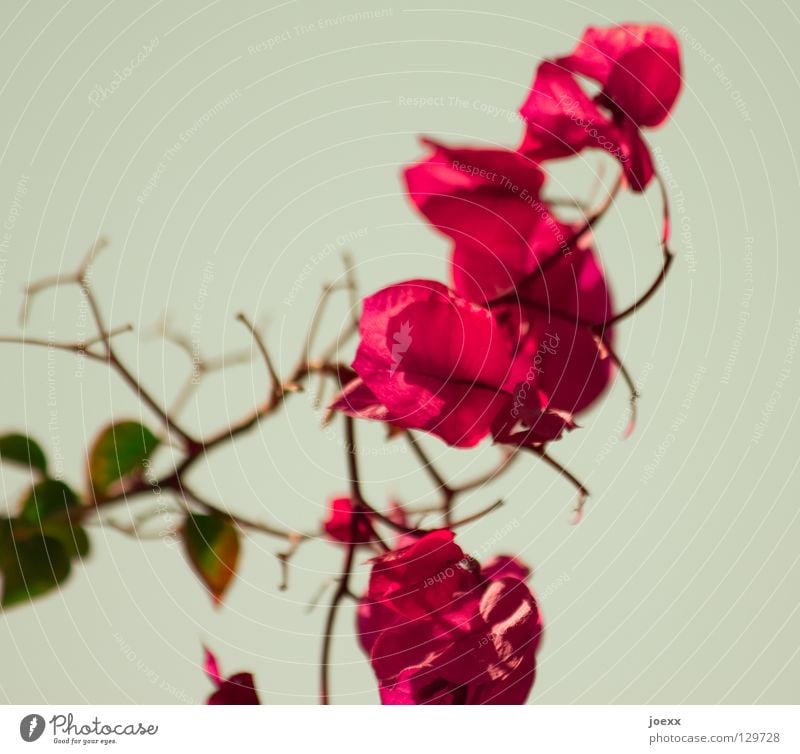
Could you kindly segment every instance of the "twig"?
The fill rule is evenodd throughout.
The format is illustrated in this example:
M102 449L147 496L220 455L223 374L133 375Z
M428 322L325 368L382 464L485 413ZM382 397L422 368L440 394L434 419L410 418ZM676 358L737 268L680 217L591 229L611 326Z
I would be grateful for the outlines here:
M644 293L625 309L604 322L603 328L609 327L633 314L648 301L658 290L664 282L674 259L674 255L669 246L671 231L670 209L666 186L660 174L656 172L656 179L659 187L662 204L662 231L660 244L663 256L661 268L656 278Z
M513 463L520 455L518 449L515 448L511 449L504 449L501 460L496 466L485 473L465 482L460 485L453 485L451 488L454 494L461 494L478 488L491 481Z
M290 560L298 550L304 539L290 535L289 540L289 548L276 554L281 568L281 581L278 587L280 591L284 591L288 589L289 569Z
M441 492L443 497L441 507L442 513L446 527L450 527L452 520L452 504L456 494L449 484L438 471L427 454L411 431L406 431L405 434L408 442L412 450L422 464L423 468L428 474Z
M583 483L571 472L558 461L548 454L544 448L534 447L528 449L538 456L565 478L575 487L578 492L578 500L575 510L578 521L582 513L585 502L590 493Z
M320 670L320 700L322 705L328 705L330 701L330 687L329 683L330 667L330 655L337 612L342 599L350 592L349 583L353 564L361 517L365 511L363 497L361 490L355 443L354 425L351 417L345 417L346 435L346 447L353 511L350 522L350 540L346 547L343 565L338 583L329 608L324 628Z
M570 249L585 236L601 220L612 205L624 182L623 174L621 172L614 185L601 204L586 220L581 226L574 231L560 244L560 248L554 253L545 259L532 271L515 284L514 290L509 293L503 293L486 302L489 307L507 303L520 303L517 291L542 277L546 271L560 262L565 256L565 249Z
M496 510L504 505L504 500L499 499L486 508L478 512L453 523L451 528L457 528L466 524L471 523L482 518L488 514Z
M89 278L90 267L97 254L107 246L107 240L101 237L90 247L76 272L71 275L62 275L45 278L28 286L26 290L22 313L22 321L26 320L32 297L40 292L55 286L65 284L73 284L78 286L89 306L98 334L92 344L102 344L107 362L137 394L140 400L148 406L158 417L168 431L177 434L184 442L188 450L196 447L196 442L192 436L173 421L167 410L161 406L131 373L118 357L112 346L112 338L119 330L111 330L106 327ZM82 344L66 349L85 354L96 360L102 358Z
M601 354L608 356L618 368L623 379L629 391L629 408L630 414L628 424L623 434L624 438L630 437L635 427L638 416L638 400L640 396L634 380L630 372L624 362L610 343L600 335L594 335L595 341Z
M253 324L244 313L240 312L237 316L236 319L244 324L250 331L254 341L264 361L271 380L271 394L274 399L278 399L287 388L282 384L279 376L275 368L265 343Z
M106 358L102 355L89 350L82 344L78 342L62 342L50 341L38 338L30 338L23 336L0 336L0 343L6 344L27 345L61 350L85 356L94 360L105 362Z
M284 530L234 514L220 508L198 494L181 479L176 479L171 486L180 494L202 508L207 513L227 518L241 528L255 531L273 536L296 543L313 537L315 535Z
M61 350L78 354L102 362L106 362L106 357L88 349L102 340L98 337L85 341L61 342L36 338L30 338L24 336L0 336L0 343L24 345L30 345ZM120 334L130 332L134 329L130 323L113 329L108 333L108 337L114 337Z

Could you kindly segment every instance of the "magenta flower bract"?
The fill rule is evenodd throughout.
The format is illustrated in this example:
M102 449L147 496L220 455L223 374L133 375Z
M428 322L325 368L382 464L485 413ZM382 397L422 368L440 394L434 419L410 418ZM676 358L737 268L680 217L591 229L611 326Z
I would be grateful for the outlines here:
M251 673L245 672L237 673L226 679L221 675L216 656L205 648L204 670L209 679L216 686L216 690L207 698L206 705L256 705L261 704L255 686L254 679Z
M602 149L616 157L622 165L629 184L634 191L644 191L655 172L650 153L638 129L660 125L666 119L674 105L681 87L680 50L676 39L670 31L660 26L626 24L607 28L589 27L572 53L553 62L545 61L539 67L530 93L520 111L527 124L527 133L520 150L532 159L540 161L572 155L588 148ZM572 74L577 74L593 79L602 89L592 100Z
M613 305L604 274L594 250L589 246L560 256L553 263L543 266L541 274L535 274L519 285L515 293L507 298L507 302L494 308L495 314L505 326L516 332L517 354L514 374L530 392L531 388L540 391L542 404L554 410L573 414L585 410L605 391L614 374L613 364L599 348L591 325L601 326L613 315ZM607 343L613 343L613 331L605 327L604 336ZM514 392L519 397L519 384Z
M361 322L361 342L353 367L359 378L348 382L331 407L355 417L384 421L396 427L429 431L453 446L470 447L491 433L496 442L540 447L575 426L573 415L588 408L607 387L614 373L611 296L587 227L561 220L541 194L545 179L542 163L595 147L616 156L633 191L644 191L656 171L639 129L661 125L673 108L682 85L679 44L672 33L661 26L626 24L609 28L589 27L571 54L540 64L530 94L520 110L528 126L520 149L446 146L425 138L430 154L404 171L410 200L431 224L453 241L451 264L452 290L431 281L415 280L389 287L366 300ZM592 78L601 90L591 98L577 77Z
M644 190L654 174L651 156L639 133L638 127L629 119L618 118L616 122L612 114L604 110L588 96L570 72L549 61L540 64L530 92L520 111L527 124L527 131L520 150L532 160L541 161L563 158L593 148L608 152L621 163L630 187L636 191Z
M544 181L544 174L532 160L517 152L503 149L451 148L426 139L425 144L433 150L430 156L404 170L409 197L417 208L435 228L454 240L454 264L458 275L457 256L464 255L484 256L492 279L468 274L464 280L454 279L456 291L480 304L482 295L493 296L513 287L514 282L509 273L526 264L529 256L528 244L535 227L545 222L539 207L539 194Z
M513 348L508 336L488 310L470 303L440 283L428 280L412 280L390 286L365 299L360 324L361 339L353 365L359 379L350 383L332 404L332 408L357 417L384 420L402 428L423 430L438 436L450 445L464 447L473 446L486 436L506 396L502 391L510 375Z
M378 679L381 699L384 704L524 704L535 678L536 654L543 629L534 596L524 582L529 569L507 556L494 559L482 569L454 543L451 531L436 531L420 539L416 544L375 559L367 593L358 608L359 637Z
M562 429L573 426L568 415L585 409L603 392L612 377L612 365L598 349L593 333L583 323L601 325L611 314L611 299L596 254L586 240L577 241L577 226L560 221L539 193L543 183L542 172L532 160L512 151L446 147L427 140L434 153L404 171L411 200L435 227L453 239L451 271L455 293L477 304L487 305L504 295L508 303L492 308L514 345L515 363L509 382L517 404L531 390L539 391L534 404L532 396L527 412L530 418L543 409L551 411L549 428L537 433L539 442L557 438L560 417L567 420ZM494 436L500 442L513 442L511 433L502 432ZM546 345L557 341L558 349ZM380 412L371 418L386 418Z
M331 539L344 544L356 543L361 544L369 543L373 538L371 527L366 515L359 515L359 519L355 525L355 540L353 536L353 505L350 497L336 497L329 502L328 515L323 524L324 531Z
M561 67L594 80L601 86L603 100L641 128L659 126L669 115L678 97L682 85L680 50L676 36L667 28L657 25L623 24L609 27L588 27L573 52L556 61Z

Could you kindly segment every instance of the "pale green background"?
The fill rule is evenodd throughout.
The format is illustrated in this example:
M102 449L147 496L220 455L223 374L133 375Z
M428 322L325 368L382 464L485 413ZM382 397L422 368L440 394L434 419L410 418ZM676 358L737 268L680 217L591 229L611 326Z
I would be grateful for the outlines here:
M420 154L415 133L512 145L521 133L514 115L540 57L566 51L586 24L632 20L669 22L684 42L686 85L672 123L650 136L671 183L678 258L666 289L620 332L620 348L642 387L641 420L632 439L620 442L627 397L622 385L555 451L594 491L584 523L570 527L571 487L529 459L504 481L464 502L464 515L505 494L509 505L459 538L474 553L516 551L533 566L547 628L533 700L542 703L799 703L798 521L798 362L800 256L796 242L800 202L796 153L800 18L787 2L595 3L439 0L432 11L422 2L255 2L3 2L0 25L0 223L12 217L11 237L0 255L0 333L16 333L21 286L26 280L74 266L98 233L112 239L93 276L112 322L148 328L168 309L177 327L192 330L207 354L249 346L248 334L232 318L239 309L270 319L269 340L283 371L294 362L321 284L340 275L339 254L322 251L348 233L364 292L405 276L445 276L447 244L414 215L402 195L398 169ZM337 549L313 543L297 556L290 592L279 593L274 541L254 536L246 544L240 577L223 610L215 612L176 548L96 529L91 557L60 593L0 616L0 701L19 703L173 703L201 700L210 689L199 668L201 641L216 649L225 670L253 669L266 703L315 702L323 609L305 612L320 583L340 567ZM196 485L235 510L305 528L318 521L327 495L345 489L343 451L335 433L322 433L308 396L297 396L287 411L197 470ZM71 356L2 346L2 428L27 428L41 439L67 480L80 485L85 446L106 418L141 415L131 393L100 366L87 364L82 375ZM597 234L620 303L628 301L657 271L658 201L626 197ZM263 370L256 361L212 379L188 413L191 425L214 429L247 411L266 386ZM429 486L401 445L365 461L373 501L430 499ZM119 339L120 348L155 393L173 395L188 366L179 351L130 334ZM354 645L350 607L341 614L332 689L338 702L375 702L372 674ZM70 339L82 335L84 317L76 291L65 290L37 301L27 332ZM88 99L154 39L158 44L115 92L95 105ZM149 197L136 201L166 152L198 120L205 121L171 159ZM487 467L494 449L441 457L452 469ZM13 505L25 481L22 474L2 470L3 495ZM459 97L467 106L408 106L412 97ZM380 452L382 433L374 427L361 431L368 448ZM326 329L332 334L348 309L341 297ZM380 10L370 18L347 19L347 13ZM271 49L248 50L276 37Z

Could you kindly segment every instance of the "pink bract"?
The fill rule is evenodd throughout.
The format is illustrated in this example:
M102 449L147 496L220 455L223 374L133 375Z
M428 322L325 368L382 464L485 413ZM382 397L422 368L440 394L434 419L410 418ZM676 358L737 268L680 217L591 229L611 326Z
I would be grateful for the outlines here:
M542 628L535 600L525 581L529 569L506 555L487 563L483 570L454 543L452 532L440 531L428 534L413 545L375 559L368 591L358 610L359 635L379 682L380 697L384 704L520 704L525 702L535 678L536 656Z
M520 111L527 123L527 133L520 150L532 159L540 161L567 156L589 148L604 149L620 161L629 184L634 191L644 191L655 173L651 155L640 133L640 128L659 126L668 117L677 99L682 84L680 52L677 40L669 30L657 25L624 24L612 27L589 27L572 53L553 62L544 61L539 67L530 93ZM575 74L594 80L602 89L592 100L576 79Z
M621 117L615 118L590 98L569 71L551 62L546 61L540 64L530 92L520 111L527 124L527 132L519 150L532 159L539 162L571 156L587 149L599 149L607 152L620 161L631 189L642 192L655 174L650 154L639 133L638 127L628 118Z
M609 27L589 27L572 53L556 61L561 67L594 80L601 86L603 97L636 125L642 127L653 127L661 124L669 115L678 97L682 84L680 51L677 39L670 29L657 25L622 24Z
M504 398L501 391L510 374L514 351L508 335L498 324L491 312L468 302L440 283L428 280L413 280L390 286L365 299L360 324L361 340L352 366L360 379L348 386L331 407L355 417L379 419L407 429L420 429L438 436L450 445L464 447L473 446L487 435Z
M252 674L244 672L235 674L226 679L221 675L216 656L205 648L204 669L208 677L217 688L208 698L205 704L214 705L257 705L261 703L258 696Z
M350 497L338 497L331 500L328 507L328 515L323 524L324 531L332 539L338 542L346 544L354 543L361 544L370 542L373 538L369 520L363 515L359 515L359 519L355 524L355 539L353 535L353 505Z

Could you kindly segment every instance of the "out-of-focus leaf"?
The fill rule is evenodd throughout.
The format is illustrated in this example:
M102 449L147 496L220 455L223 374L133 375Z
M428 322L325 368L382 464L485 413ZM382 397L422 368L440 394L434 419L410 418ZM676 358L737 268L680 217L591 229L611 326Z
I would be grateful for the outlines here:
M13 555L14 548L11 521L5 518L0 518L0 572L4 569L10 561L10 559Z
M52 516L62 516L64 520L68 520L69 510L80 505L77 495L72 491L70 487L61 481L52 479L47 479L35 485L27 492L22 505L21 519L32 524L39 524Z
M127 421L111 425L102 431L95 441L89 455L89 471L90 481L94 490L99 493L105 493L116 482L133 473L141 470L145 462L160 443L158 438L146 427L136 422Z
M200 577L210 591L215 602L220 602L223 594L230 584L235 575L240 549L239 532L229 519L216 515L205 515L193 514L188 516L183 531L183 538L189 559Z
M9 522L9 527L13 526L12 537L18 540L39 536L46 536L60 543L69 558L84 557L89 553L89 540L85 529L72 519L70 512L80 507L80 501L72 489L59 480L48 479L32 487L24 498L20 518Z
M31 438L21 434L15 433L0 437L0 460L20 465L24 467L37 470L43 474L47 474L47 460L44 452L40 446Z
M90 543L86 530L80 525L66 521L51 520L43 523L41 527L42 533L47 537L58 541L62 546L69 559L82 558L88 556L90 549Z
M3 577L3 588L0 603L3 608L38 597L50 591L67 578L70 571L70 561L61 543L49 537L35 537L16 542L15 549L10 555L6 553Z

